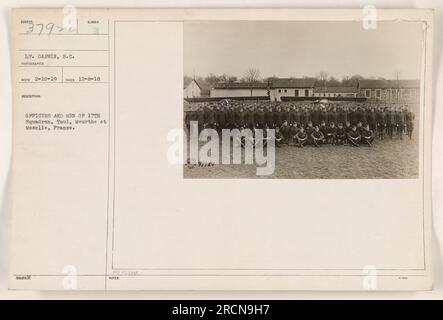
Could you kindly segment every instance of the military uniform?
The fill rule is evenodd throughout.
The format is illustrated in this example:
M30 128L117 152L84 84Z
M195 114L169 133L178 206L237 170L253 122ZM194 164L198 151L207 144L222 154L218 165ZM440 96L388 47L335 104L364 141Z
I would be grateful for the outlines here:
M314 126L319 125L320 123L320 112L317 108L315 109L311 112L311 120Z
M265 123L265 114L262 109L257 109L254 113L254 121L256 125L260 128L263 128Z
M286 121L284 121L284 122L280 128L280 132L282 133L283 137L283 143L289 144L290 138L290 128Z
M305 109L304 113L306 126L309 122L313 122L311 120L311 111L307 109Z
M403 139L404 121L403 116L401 111L397 110L395 112L395 125L398 137L401 139Z
M311 144L312 142L312 136L311 136L314 130L314 126L313 128L312 124L308 124L305 130L308 137L308 144Z
M331 123L335 123L333 124L337 125L339 121L339 116L338 112L333 110L330 114L329 117L329 122Z
M369 125L371 130L375 131L376 129L377 122L376 117L377 119L376 113L374 109L372 109L368 112L367 117L367 122Z
M206 123L206 119L205 112L203 109L199 109L197 112L197 116L198 126L199 131L201 131L204 127Z
M294 117L294 122L301 126L302 122L301 121L301 113L299 109L298 108L295 110Z
M325 123L326 122L322 122L320 126L319 127L320 131L325 135L323 136L326 136L328 132L328 128Z
M306 144L308 140L308 136L306 132L305 131L301 129L295 136L296 146L299 147L303 148Z
M379 109L377 112L377 130L379 134L380 139L384 139L384 136L387 124L387 116L386 112L382 109Z
M388 134L391 139L393 138L393 134L395 125L395 114L393 110L389 110L387 113L387 126Z
M411 139L412 138L412 134L414 127L414 123L415 115L412 111L408 111L406 115L406 119L407 133L409 138Z
M370 147L371 145L372 141L373 143L373 138L374 136L373 131L369 128L364 127L361 133L361 135L362 141L366 142Z
M352 146L354 146L358 147L361 139L361 137L360 133L356 130L354 130L355 127L348 133L347 138L348 136L348 140Z
M215 128L216 122L215 118L215 114L214 110L212 110L208 109L206 112L206 127L211 128Z
M234 113L234 127L239 128L241 128L243 125L243 111L241 110L236 110Z
M265 123L268 127L272 127L273 121L273 112L268 108L264 113L264 119Z
M316 129L312 132L311 137L312 142L315 147L319 147L320 144L324 141L325 137L323 133L316 127Z
M327 123L326 122L328 121L327 116L327 111L325 110L321 111L320 110L319 117L319 123L321 124L323 122Z
M254 115L252 110L249 109L244 112L244 125L249 128L252 129L254 126Z
M332 145L335 144L336 139L336 135L337 129L334 124L334 122L331 122L331 124L327 129L326 142L332 144Z
M295 144L296 140L296 136L299 130L299 129L295 122L294 124L290 126L289 131L290 138L289 142Z
M349 120L351 125L356 125L358 121L358 115L356 111L357 110L351 110L349 114Z
M278 127L277 126L275 133L275 143L277 147L280 147L282 145L284 141L283 142L284 138L283 135L280 131Z
M339 144L339 143L343 144L345 142L346 138L346 132L344 127L342 126L338 126L336 132L336 143Z

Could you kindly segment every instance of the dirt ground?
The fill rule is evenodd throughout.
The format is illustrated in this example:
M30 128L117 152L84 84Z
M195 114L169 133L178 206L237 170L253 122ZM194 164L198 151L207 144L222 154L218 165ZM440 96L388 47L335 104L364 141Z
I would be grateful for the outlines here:
M228 165L216 164L212 166L184 166L184 178L268 178L291 179L373 179L418 178L418 158L419 154L418 145L418 133L416 129L411 140L405 134L402 141L398 138L381 140L376 139L371 147L363 145L359 147L324 145L318 148L308 146L302 149L291 146L283 146L276 149L276 164L274 174L267 176L256 176L256 165L236 165L232 164Z

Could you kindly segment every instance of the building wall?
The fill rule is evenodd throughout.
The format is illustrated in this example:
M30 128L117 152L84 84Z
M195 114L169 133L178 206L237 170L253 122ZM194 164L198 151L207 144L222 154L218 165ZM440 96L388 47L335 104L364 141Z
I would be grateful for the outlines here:
M359 91L359 95L366 98L370 100L389 101L395 102L396 101L414 102L419 100L420 90L417 88L391 88L385 89L387 88L371 89L361 88Z
M313 95L316 97L356 97L357 95L357 93L353 93L345 92L342 93L338 92L315 92Z
M295 97L293 96L303 97L307 96L305 97L313 96L313 88L273 88L271 91L271 100L274 101L281 101L281 97L284 96L288 96Z
M200 97L201 95L201 90L197 84L196 85L195 81L192 81L184 90L184 98L189 98Z
M212 88L210 94L211 97L233 97L262 96L267 96L268 92L267 89L224 89Z

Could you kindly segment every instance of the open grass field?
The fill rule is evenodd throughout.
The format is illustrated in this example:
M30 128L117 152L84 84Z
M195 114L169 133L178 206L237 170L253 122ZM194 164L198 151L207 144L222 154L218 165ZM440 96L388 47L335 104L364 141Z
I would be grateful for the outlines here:
M283 146L276 149L276 164L274 174L267 176L256 176L256 165L221 165L201 167L184 165L184 178L264 178L295 179L385 179L418 178L418 158L419 154L418 145L418 133L416 129L411 140L405 134L402 141L398 138L381 140L376 139L371 147L363 145L359 147L324 145L318 148L307 146L301 149L291 146Z

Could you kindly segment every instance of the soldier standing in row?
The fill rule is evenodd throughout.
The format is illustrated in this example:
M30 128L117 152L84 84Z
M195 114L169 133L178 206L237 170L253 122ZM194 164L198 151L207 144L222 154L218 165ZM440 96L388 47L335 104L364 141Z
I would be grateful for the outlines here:
M407 133L409 138L412 139L412 135L414 127L414 123L415 115L411 110L408 110L406 115L406 119Z
M374 132L376 131L377 127L377 116L374 108L371 108L369 112L367 114L367 124L369 124L370 129Z
M401 140L403 139L404 123L404 117L402 111L398 108L395 112L395 126L397 135L400 139Z
M392 140L395 124L395 112L391 109L393 108L389 107L387 113L387 127L388 135Z
M380 139L382 140L384 139L385 131L386 131L387 119L386 113L382 107L379 107L377 111L377 118L376 116L377 122L377 131Z

